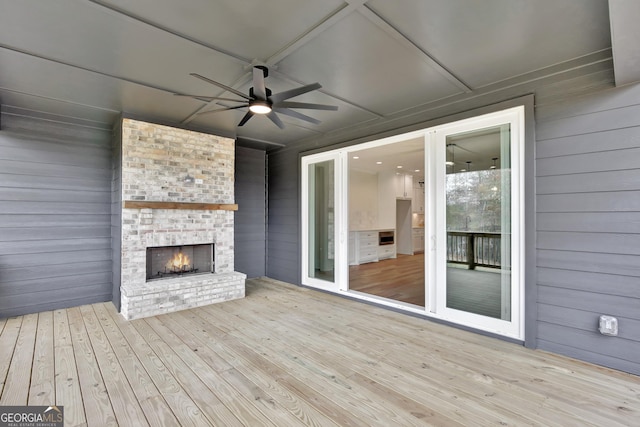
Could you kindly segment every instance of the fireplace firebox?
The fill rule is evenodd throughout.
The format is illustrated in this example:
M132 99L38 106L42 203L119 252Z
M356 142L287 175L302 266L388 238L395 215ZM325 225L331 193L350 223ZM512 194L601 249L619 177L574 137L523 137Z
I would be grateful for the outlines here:
M188 245L153 247L148 247L146 253L146 281L182 276L200 274L215 273L214 244L198 244L196 245Z

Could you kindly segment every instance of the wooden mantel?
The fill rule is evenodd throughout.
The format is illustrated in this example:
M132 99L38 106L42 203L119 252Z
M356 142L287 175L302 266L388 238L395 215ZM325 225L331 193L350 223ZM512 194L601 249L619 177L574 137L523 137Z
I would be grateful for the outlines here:
M199 203L177 202L149 201L139 201L127 200L123 202L123 208L128 209L164 209L187 210L215 210L238 211L238 204L221 204Z

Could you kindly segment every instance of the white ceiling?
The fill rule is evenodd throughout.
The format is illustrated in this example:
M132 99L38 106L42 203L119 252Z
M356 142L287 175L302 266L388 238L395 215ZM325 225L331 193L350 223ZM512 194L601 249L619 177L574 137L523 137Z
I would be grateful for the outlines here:
M528 82L554 77L566 72L590 72L592 65L613 60L608 1L602 0L404 0L397 2L378 0L181 0L0 0L0 101L4 115L31 115L109 130L121 114L238 137L243 143L274 147L338 135L366 135L374 126L391 129L404 117L431 119L438 107ZM339 111L303 111L322 122L319 126L282 115L286 128L282 131L264 117L255 117L243 127L236 126L245 113L242 109L213 114L194 115L221 106L172 95L176 92L222 97L231 95L188 74L197 73L245 92L249 90L252 66L265 63L271 70L266 84L274 93L314 82L322 83L323 89L297 97L295 101L338 105Z

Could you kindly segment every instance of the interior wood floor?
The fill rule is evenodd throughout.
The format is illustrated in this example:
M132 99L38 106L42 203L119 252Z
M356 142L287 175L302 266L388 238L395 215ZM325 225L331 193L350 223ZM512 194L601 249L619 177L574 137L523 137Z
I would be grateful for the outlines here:
M556 426L640 426L640 378L464 331L345 298L268 279L249 280L245 299L133 321L125 321L109 302L0 320L0 405L64 405L66 426L405 426L533 425Z
M425 284L424 253L412 255L406 255L398 254L396 259L389 259L377 262L349 266L349 289L403 302L423 307L425 303Z
M413 255L399 255L394 259L389 259L377 262L361 264L349 267L349 289L374 295L423 307L425 302L425 281L424 252ZM447 307L496 318L500 318L501 312L501 298L500 275L498 271L469 270L464 268L447 267Z

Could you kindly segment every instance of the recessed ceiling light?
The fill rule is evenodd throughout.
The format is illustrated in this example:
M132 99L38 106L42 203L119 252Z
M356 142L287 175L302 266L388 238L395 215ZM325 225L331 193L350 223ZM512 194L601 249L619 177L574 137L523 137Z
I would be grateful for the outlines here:
M382 161L377 161L376 163L377 165L381 165L382 163Z
M404 167L400 165L399 166L398 164L397 169L401 169Z
M446 161L446 165L449 166L453 166L454 164L454 162L452 161Z
M359 159L359 156L353 156L353 159Z
M415 172L420 172L420 169L416 169L416 170L413 171Z

